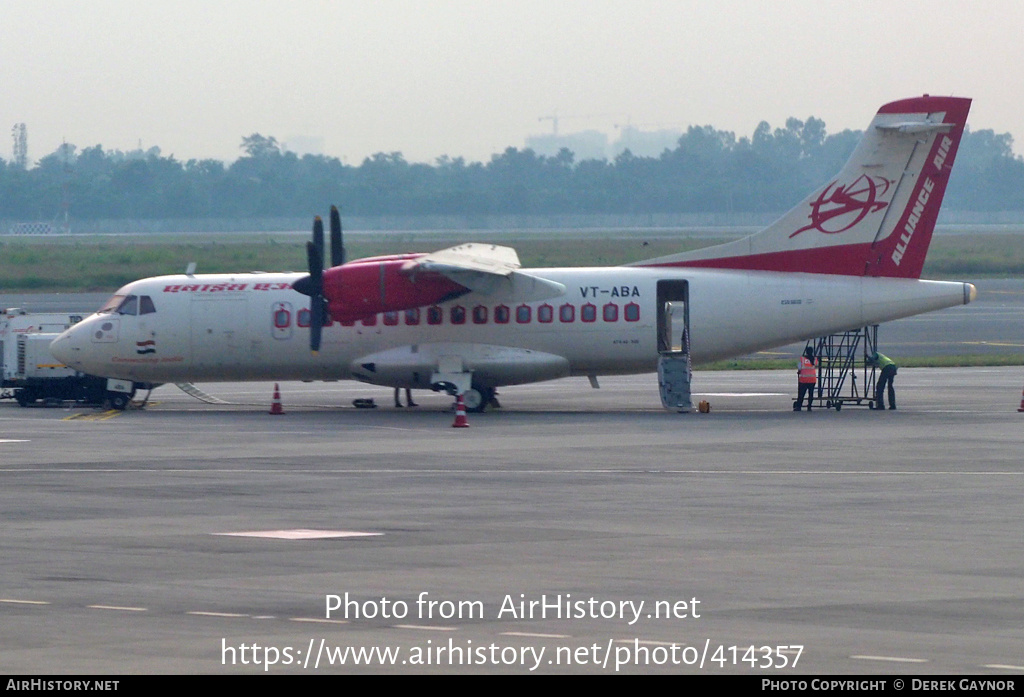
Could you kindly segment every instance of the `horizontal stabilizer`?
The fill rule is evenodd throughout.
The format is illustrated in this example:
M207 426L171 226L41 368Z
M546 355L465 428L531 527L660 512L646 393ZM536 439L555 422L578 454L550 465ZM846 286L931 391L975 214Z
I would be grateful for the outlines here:
M890 124L880 124L876 125L877 129L884 132L894 132L914 134L929 133L935 132L942 133L946 133L956 125L951 123L938 123L923 121L917 121L915 122L906 122Z

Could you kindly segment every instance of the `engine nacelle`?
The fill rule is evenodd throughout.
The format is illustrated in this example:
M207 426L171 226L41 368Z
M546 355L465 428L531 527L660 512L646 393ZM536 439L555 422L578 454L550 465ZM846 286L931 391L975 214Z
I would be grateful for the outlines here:
M382 312L399 311L440 303L468 293L469 289L437 273L417 270L415 260L425 255L420 253L362 259L325 270L323 274L323 292L332 320L344 322L356 321Z

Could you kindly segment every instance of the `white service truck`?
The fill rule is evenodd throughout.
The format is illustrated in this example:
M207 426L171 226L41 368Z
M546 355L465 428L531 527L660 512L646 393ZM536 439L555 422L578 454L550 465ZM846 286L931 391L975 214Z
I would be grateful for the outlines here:
M49 345L56 336L82 319L82 314L62 313L30 313L18 308L4 309L0 315L0 360L2 364L2 396L15 399L21 406L43 403L59 403L71 401L83 404L102 404L109 400L111 407L123 409L134 391L130 382L126 391L118 384L111 392L107 379L83 374L68 367L56 360L49 352Z

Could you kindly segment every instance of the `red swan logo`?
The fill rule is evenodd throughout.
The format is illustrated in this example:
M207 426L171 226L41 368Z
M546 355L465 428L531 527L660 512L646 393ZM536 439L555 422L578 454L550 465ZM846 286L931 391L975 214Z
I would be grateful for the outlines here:
M878 199L885 196L894 181L883 178L862 175L849 185L840 185L835 181L829 184L811 204L810 223L791 234L790 239L805 231L813 229L825 234L836 234L846 231L858 224L869 214L884 209L889 203Z

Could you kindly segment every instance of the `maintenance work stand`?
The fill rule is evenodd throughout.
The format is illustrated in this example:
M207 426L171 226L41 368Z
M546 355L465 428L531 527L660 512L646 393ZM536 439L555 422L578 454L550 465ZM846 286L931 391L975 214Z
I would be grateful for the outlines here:
M817 383L811 402L814 407L833 408L839 412L843 406L874 406L877 368L868 364L868 359L877 349L878 324L844 332L824 336L808 341L807 346L812 347L818 362Z

